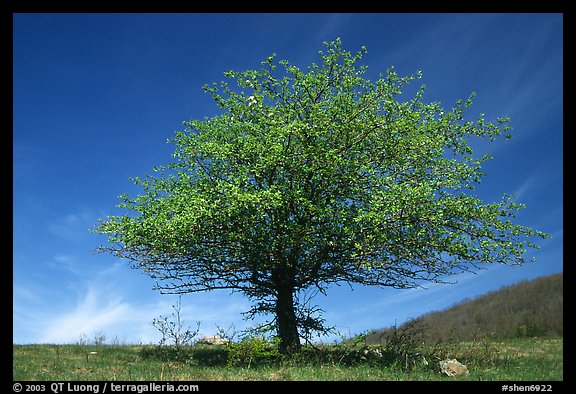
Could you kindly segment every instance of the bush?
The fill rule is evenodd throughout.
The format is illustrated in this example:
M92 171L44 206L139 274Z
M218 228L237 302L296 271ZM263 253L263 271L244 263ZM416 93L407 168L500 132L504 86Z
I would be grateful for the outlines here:
M380 343L385 359L390 363L394 363L401 366L405 370L410 370L420 364L425 366L429 364L427 357L431 359L431 355L425 356L425 334L426 326L415 322L409 322L398 329L395 324L391 329L381 334L380 339Z
M282 356L278 349L278 340L269 341L260 337L246 337L240 342L234 343L232 342L227 344L226 347L228 354L227 365L230 367L239 367L250 368L251 366L267 364L278 362L282 359Z
M154 319L151 324L162 334L162 338L160 341L160 345L174 345L177 349L182 346L191 345L198 334L200 329L200 321L196 322L197 326L195 330L191 330L189 327L185 327L185 324L181 316L181 296L179 296L177 304L172 306L174 310L170 317L165 316L161 316L157 319Z

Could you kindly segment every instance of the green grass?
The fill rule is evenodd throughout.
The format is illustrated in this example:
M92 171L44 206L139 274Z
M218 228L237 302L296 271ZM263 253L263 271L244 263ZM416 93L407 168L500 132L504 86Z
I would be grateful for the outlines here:
M166 347L126 345L103 345L97 346L75 345L13 345L13 380L66 381L72 380L167 381L262 380L280 381L289 380L323 381L344 380L360 381L375 380L379 381L396 380L483 380L538 381L563 380L563 338L525 338L524 339L490 340L444 344L425 350L435 358L426 365L418 365L407 370L402 362L362 362L344 363L341 349L327 345L315 356L253 365L231 366L226 364L226 350L216 347L196 347L183 349L179 351ZM468 376L448 377L439 372L437 359L445 357L455 358L467 365L470 372Z

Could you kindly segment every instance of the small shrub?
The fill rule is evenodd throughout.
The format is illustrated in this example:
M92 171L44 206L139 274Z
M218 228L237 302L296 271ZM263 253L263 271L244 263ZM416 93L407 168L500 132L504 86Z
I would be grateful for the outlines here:
M85 333L81 334L79 338L75 341L75 344L80 346L84 346L88 344L88 343Z
M228 341L229 342L234 342L237 335L238 334L233 323L226 330L216 324L217 332L217 336Z
M94 334L94 345L101 346L105 344L107 337L103 332L98 332Z
M161 316L157 319L154 319L151 324L162 334L162 338L159 344L162 345L173 345L177 348L186 345L192 345L194 338L198 335L200 328L200 321L196 322L197 326L195 330L191 330L189 327L185 327L185 324L181 317L181 296L179 296L178 301L175 305L171 306L174 310L170 317Z
M381 350L367 344L367 338L370 332L366 332L355 335L351 340L344 341L333 349L333 352L338 355L337 364L342 365L352 365L360 363L380 363L383 358L383 354Z
M425 326L414 322L410 322L398 329L395 324L390 330L383 333L380 338L380 342L382 347L383 357L386 361L400 365L405 370L411 370L419 364L428 365L427 357L424 355L425 341Z
M237 367L250 368L251 366L268 364L280 361L282 356L278 349L278 340L269 341L261 337L247 337L236 343L230 343L226 345L228 356L227 365L230 367Z

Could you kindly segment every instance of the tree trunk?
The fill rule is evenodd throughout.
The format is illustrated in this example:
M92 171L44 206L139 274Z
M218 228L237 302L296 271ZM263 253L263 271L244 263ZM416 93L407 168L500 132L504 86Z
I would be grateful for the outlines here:
M280 340L279 350L283 354L289 354L298 351L301 347L299 334L297 328L297 324L292 289L289 287L282 287L278 289L278 294L276 304L276 310L278 333Z

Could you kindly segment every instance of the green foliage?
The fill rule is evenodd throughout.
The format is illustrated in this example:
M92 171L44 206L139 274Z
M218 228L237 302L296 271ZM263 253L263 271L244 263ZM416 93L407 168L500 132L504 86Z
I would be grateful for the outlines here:
M248 368L265 364L276 363L281 360L282 356L278 349L279 340L269 341L261 337L248 337L237 343L232 342L226 345L228 356L228 360L227 365L230 367L239 367Z
M355 55L343 49L339 38L320 52L320 62L302 70L285 60L276 61L274 54L261 63L261 69L225 72L229 81L204 86L222 112L211 118L184 122L185 129L176 133L174 161L144 179L134 178L134 183L143 188L143 194L133 197L122 195L119 207L128 212L122 216L111 216L95 230L108 236L110 246L100 249L127 259L156 281L159 291L181 293L221 289L240 291L255 303L249 314L274 315L269 325L277 330L283 351L299 348L298 329L308 336L312 331L326 332L323 319L297 299L310 288L324 293L332 282L412 289L424 281L444 282L448 275L491 263L522 264L527 247L535 247L534 238L547 236L538 231L511 222L522 207L506 194L500 201L485 203L472 193L483 177L481 166L490 156L474 157L470 142L482 138L492 140L509 131L508 120L500 117L489 123L482 114L474 121L467 114L475 94L446 111L439 103L424 103L424 85L411 97L400 97L406 86L423 75L401 76L391 67L374 82L365 77L367 67L360 64L367 49L363 47Z

